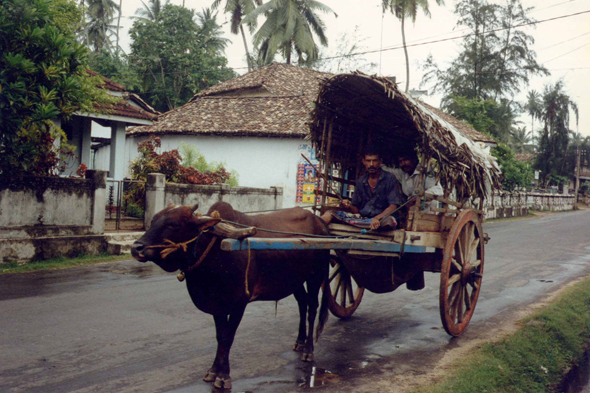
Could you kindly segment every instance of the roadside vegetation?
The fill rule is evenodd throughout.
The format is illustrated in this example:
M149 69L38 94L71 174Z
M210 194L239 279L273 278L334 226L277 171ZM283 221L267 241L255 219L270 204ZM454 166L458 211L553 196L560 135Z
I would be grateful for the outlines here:
M0 274L28 273L28 272L66 269L74 267L91 265L101 263L127 260L131 259L131 255L109 255L107 254L91 255L84 254L77 257L71 258L62 257L39 261L33 261L25 263L11 262L0 264Z
M487 344L466 358L462 358L451 368L452 374L445 380L435 385L417 390L422 393L455 392L547 392L558 391L566 372L581 359L589 347L590 327L590 277L567 289L554 301L535 314L521 321L522 326L514 335L497 342Z

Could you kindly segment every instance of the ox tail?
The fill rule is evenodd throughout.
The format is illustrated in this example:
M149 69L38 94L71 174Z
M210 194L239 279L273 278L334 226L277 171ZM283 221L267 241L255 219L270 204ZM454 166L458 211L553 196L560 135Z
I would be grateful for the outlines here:
M329 304L329 292L328 288L329 284L328 277L329 279L329 269L326 269L326 273L322 287L322 295L319 313L319 317L318 324L316 330L316 342L318 341L321 334L328 319L329 315L328 302Z

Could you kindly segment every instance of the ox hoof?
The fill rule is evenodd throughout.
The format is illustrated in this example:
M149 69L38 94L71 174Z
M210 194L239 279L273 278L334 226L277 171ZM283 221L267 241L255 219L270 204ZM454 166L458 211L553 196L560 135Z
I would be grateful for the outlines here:
M202 379L206 382L212 382L216 380L217 375L218 374L211 369L209 370L208 370L206 375Z
M231 389L232 387L232 381L228 374L227 376L219 376L215 379L214 386L215 388L220 389Z
M314 354L312 353L302 353L301 357L301 361L308 362L313 362L314 360Z
M303 343L296 342L294 346L293 347L293 351L299 352L303 352L305 349L305 344Z

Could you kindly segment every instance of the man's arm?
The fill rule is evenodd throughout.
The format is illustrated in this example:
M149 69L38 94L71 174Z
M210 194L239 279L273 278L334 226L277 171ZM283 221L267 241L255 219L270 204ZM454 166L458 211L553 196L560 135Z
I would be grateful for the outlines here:
M387 216L392 213L397 209L397 205L395 204L391 204L391 205L387 207L384 211L377 215L373 217L370 224L370 228L373 230L378 229L380 226L380 221L382 218Z

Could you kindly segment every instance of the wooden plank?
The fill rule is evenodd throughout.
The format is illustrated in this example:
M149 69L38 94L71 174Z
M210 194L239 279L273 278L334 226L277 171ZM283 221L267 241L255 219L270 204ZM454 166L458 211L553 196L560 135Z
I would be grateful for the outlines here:
M346 250L357 250L400 253L401 249L400 245L392 242L371 240L343 239L300 238L249 238L242 241L235 239L224 239L221 243L221 250L227 251L266 250L323 250L337 249ZM404 245L404 253L422 253L426 252L426 247L418 246Z

